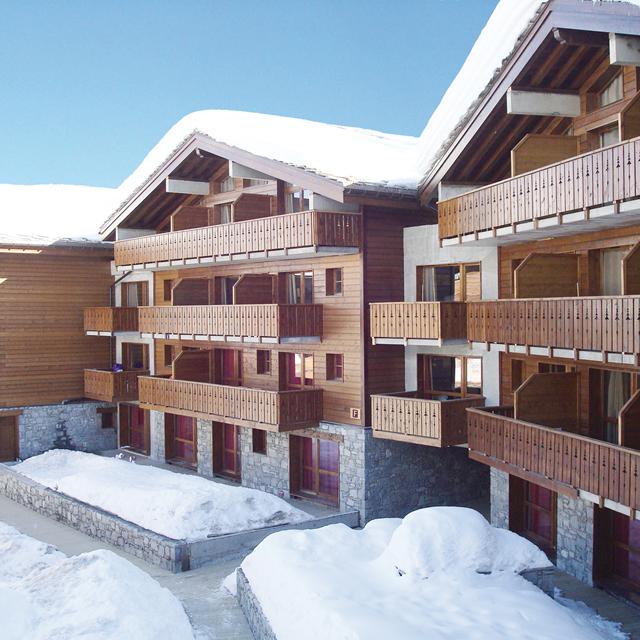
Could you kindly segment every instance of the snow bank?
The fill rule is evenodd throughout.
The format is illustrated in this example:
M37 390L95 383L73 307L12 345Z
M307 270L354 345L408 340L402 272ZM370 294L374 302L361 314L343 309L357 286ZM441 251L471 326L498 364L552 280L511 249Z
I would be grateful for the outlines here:
M311 516L276 496L256 490L224 484L199 477L131 463L117 458L109 458L76 451L53 450L27 460L11 468L45 486L115 514L126 520L173 539L197 540L211 536L309 520Z
M61 238L99 240L99 228L102 222L117 205L117 194L115 189L83 186L54 184L46 185L26 185L0 184L0 218L2 222L0 233L0 242L43 245L50 244Z
M404 519L387 519L372 521L362 530L352 530L343 525L333 525L316 530L279 532L266 538L242 563L242 568L279 640L346 638L350 640L386 640L390 638L442 640L565 640L569 639L596 640L605 637L585 619L557 603L517 574L519 570L549 565L546 557L528 541L508 532L498 533L478 514L469 509L434 507L412 513ZM477 572L492 569L491 575Z
M138 640L154 640L161 637L170 637L175 640L193 640L191 625L179 601L167 589L160 587L155 580L126 560L108 551L101 550L67 558L64 554L0 522L0 617L3 621L2 640L36 640L88 638L95 640L119 640L123 638L134 638Z

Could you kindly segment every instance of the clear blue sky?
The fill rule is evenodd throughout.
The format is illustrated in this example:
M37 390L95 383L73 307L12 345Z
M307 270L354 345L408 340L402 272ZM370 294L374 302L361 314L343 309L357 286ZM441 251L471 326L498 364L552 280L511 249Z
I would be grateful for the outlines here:
M226 108L279 114L416 135L452 80L498 0L84 0L4 0L0 24L0 183L65 183L117 186L172 124L191 111L207 108Z

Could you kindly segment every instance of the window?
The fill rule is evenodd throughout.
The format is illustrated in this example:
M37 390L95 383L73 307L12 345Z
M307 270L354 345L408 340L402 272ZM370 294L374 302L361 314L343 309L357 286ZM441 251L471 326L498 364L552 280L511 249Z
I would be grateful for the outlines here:
M123 365L125 370L148 370L148 344L132 343L122 343L122 353Z
M615 248L603 249L601 252L601 261L600 280L601 286L600 295L607 296L615 296L622 295L622 268L623 260L628 253L628 249L617 247Z
M311 192L307 190L298 189L287 194L286 203L286 212L289 213L304 211L309 211Z
M339 504L339 496L340 456L338 443L332 440L297 436L291 435L290 440L290 451L291 489L293 494L314 498L320 501L332 504Z
M225 224L233 222L232 211L232 203L226 203L224 204L216 205L215 209L217 216L216 222L219 224Z
M227 176L219 182L219 189L221 193L233 191L235 190L235 180L232 176Z
M618 73L605 87L598 95L598 101L601 108L609 105L622 99L623 97L623 82L622 73Z
M343 354L327 354L326 367L326 380L341 382L344 380L344 358Z
M96 411L100 414L101 426L102 429L111 429L115 428L115 409L111 408L100 408Z
M172 298L172 288L174 284L174 279L167 279L163 281L163 300L166 302L171 302Z
M618 127L614 125L614 127L607 128L599 131L599 148L605 147L616 144L620 141Z
M604 370L603 375L602 410L604 439L609 442L614 443L618 443L618 415L623 406L629 399L632 393L631 386L632 382L630 373L626 372Z
M175 346L170 344L164 344L164 367L171 367L174 359L175 359Z
M121 306L126 307L131 307L144 306L148 305L148 286L147 282L126 282L121 285Z
M343 291L343 272L342 268L332 268L326 270L325 274L326 280L326 296L342 295Z
M271 372L271 352L268 350L257 350L257 373L261 375L269 375Z
M252 428L252 449L253 453L265 455L267 454L267 435L266 431L260 429Z
M443 395L445 400L450 396L465 396L471 394L478 395L482 394L482 359L474 357L429 356L420 354L418 358L418 393L429 396Z
M300 353L281 353L285 367L284 378L284 385L286 389L298 389L307 386L312 386L314 381L313 376L313 355Z
M307 271L305 272L289 273L285 274L285 298L287 304L311 304L313 301L313 271Z
M238 277L228 276L217 277L216 286L216 304L230 305L234 303L233 291L235 286L239 279Z
M472 301L481 299L481 273L480 264L457 264L453 265L433 266L419 266L417 273L417 300L422 301Z

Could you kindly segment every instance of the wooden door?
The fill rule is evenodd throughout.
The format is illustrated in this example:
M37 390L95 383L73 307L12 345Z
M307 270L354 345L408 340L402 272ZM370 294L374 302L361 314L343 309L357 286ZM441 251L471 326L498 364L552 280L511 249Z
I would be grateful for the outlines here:
M169 438L166 444L167 450L167 459L175 460L192 466L196 465L197 459L196 420L192 417L166 414L170 419L166 435Z
M0 462L13 461L17 459L19 454L18 445L18 416L4 416L0 415Z
M125 404L120 406L120 446L126 446L137 451L147 454L149 453L149 428L148 413L136 405L131 405Z
M291 436L291 492L299 495L314 498L326 503L334 505L339 505L339 444L331 440L298 436Z

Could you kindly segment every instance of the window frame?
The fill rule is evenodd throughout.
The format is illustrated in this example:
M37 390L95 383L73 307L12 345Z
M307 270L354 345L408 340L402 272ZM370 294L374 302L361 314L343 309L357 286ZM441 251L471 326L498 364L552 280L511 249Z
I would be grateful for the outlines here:
M344 382L344 354L340 353L326 353L326 380L330 382L335 382L340 383Z
M334 268L327 268L325 271L325 296L342 296L344 293L344 273L342 267L336 267Z
M271 350L265 349L256 349L256 371L257 375L271 375L272 371L272 361Z
M446 302L464 302L468 301L467 292L467 270L471 267L478 267L480 281L479 294L477 300L482 300L482 262L455 262L451 263L416 265L416 301L424 302L424 292L423 287L424 277L423 273L425 269L448 268L458 268L460 276L460 299L451 300Z
M267 437L267 432L268 431L256 428L252 428L252 453L259 455L268 455L267 446L268 448ZM262 442L257 442L257 440L262 440Z

